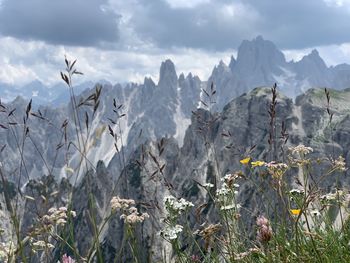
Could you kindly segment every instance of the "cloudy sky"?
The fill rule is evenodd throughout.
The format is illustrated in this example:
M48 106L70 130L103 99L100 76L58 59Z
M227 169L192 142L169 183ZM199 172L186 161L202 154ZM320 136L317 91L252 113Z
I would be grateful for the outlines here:
M64 68L64 56L78 59L78 68L86 74L78 81L106 79L114 83L130 81L141 82L146 75L157 79L160 63L167 58L172 58L179 72L192 72L204 79L208 78L214 65L221 59L228 62L231 54L235 55L237 48L243 39L252 39L259 35L274 42L285 54L288 60L297 60L316 47L328 65L350 62L350 0L285 0L281 1L271 0L61 0L57 1L39 0L0 0L0 82L10 83L20 85L38 79L49 85L59 81L59 71Z

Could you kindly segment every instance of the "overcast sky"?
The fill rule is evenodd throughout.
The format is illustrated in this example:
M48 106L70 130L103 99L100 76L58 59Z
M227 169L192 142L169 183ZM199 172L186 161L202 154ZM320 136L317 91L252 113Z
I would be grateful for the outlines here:
M274 42L285 54L288 60L298 60L312 49L317 48L327 64L350 63L350 0L154 0L0 0L0 82L23 84L37 79L49 84L59 82L59 71L64 68L64 55L78 59L78 68L86 74L78 81L106 79L114 83L130 81L142 82L144 76L151 76L157 80L160 63L168 57L174 61L178 72L191 72L206 80L214 67L221 59L228 63L231 54L236 55L236 50L242 40L255 38L258 34Z

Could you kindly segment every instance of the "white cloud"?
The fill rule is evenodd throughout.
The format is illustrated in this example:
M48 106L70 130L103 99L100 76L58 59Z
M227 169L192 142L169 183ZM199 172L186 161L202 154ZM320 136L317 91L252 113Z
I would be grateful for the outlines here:
M65 68L64 59L65 55L71 59L77 59L77 68L85 74L74 80L78 83L89 80L97 81L103 79L107 80L113 83L130 81L141 83L145 76L149 76L158 82L159 69L161 62L169 58L174 62L178 73L184 72L186 75L190 72L204 80L208 79L215 64L222 59L228 63L231 54L236 52L232 49L225 52L208 52L203 50L182 48L167 50L158 49L154 47L147 46L139 51L132 48L128 50L102 50L90 47L69 47L49 45L39 41L23 41L8 37L0 39L0 82L4 82L14 84L25 84L33 80L37 79L49 85L61 81L59 72Z
M325 3L330 6L342 7L347 6L349 7L350 5L350 0L324 0Z
M209 0L166 0L167 3L173 8L193 8L199 5L208 3L211 1Z

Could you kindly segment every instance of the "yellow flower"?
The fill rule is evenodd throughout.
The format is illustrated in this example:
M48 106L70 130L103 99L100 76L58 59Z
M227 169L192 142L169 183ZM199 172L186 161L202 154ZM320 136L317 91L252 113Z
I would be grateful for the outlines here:
M256 167L259 166L260 167L264 165L266 163L263 161L254 161L256 162L251 162L252 167Z
M300 215L301 211L301 209L291 209L290 211L292 215L296 216Z
M250 162L251 158L250 157L246 157L248 158L245 158L241 160L240 161L241 164L246 165Z

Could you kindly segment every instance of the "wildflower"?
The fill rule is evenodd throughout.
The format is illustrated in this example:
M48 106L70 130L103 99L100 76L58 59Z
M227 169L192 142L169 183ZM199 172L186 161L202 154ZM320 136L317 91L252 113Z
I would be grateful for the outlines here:
M256 223L258 226L269 225L269 221L266 217L262 216L259 216L256 221Z
M266 243L269 242L272 237L273 233L272 234L272 229L270 225L269 220L263 216L259 216L257 219L256 223L258 227L257 235L256 240L262 243Z
M336 194L334 193L330 193L320 196L321 201L325 202L330 201L336 200Z
M246 157L248 158L245 158L241 160L240 161L241 164L246 165L250 162L251 158L250 157Z
M293 153L291 154L296 154L296 153L300 155L301 156L308 154L311 152L313 152L313 149L311 147L307 147L301 144L302 145L300 145L293 147L292 147L288 149Z
M131 199L122 199L117 196L113 196L110 202L111 208L113 210L122 209L126 209L130 207L128 206L135 205L135 201Z
M290 211L293 216L296 216L300 215L301 211L301 209L291 209Z
M70 215L74 218L76 217L76 212L74 211L70 211Z
M75 263L76 261L69 256L68 257L65 253L62 257L62 262L60 263Z
M317 217L315 216L320 216L321 215L319 211L317 210L314 210L310 211L310 213L311 215Z
M184 211L188 209L189 208L194 206L192 202L187 201L183 198L178 199L173 196L166 196L164 199L164 204L168 212L173 212L178 215L180 215L182 211Z
M273 161L264 165L268 168L269 173L271 174L274 179L276 179L280 180L284 173L287 171L288 167L285 163L277 163Z
M41 240L39 240L33 243L32 244L33 250L40 250L51 249L55 247L55 246L51 244L48 242Z
M256 162L251 162L252 167L260 167L266 164L265 163L264 161L254 161Z
M209 188L213 188L214 186L214 184L210 183L207 183L203 184L204 187Z
M338 159L334 160L333 163L333 168L334 170L345 171L347 170L345 160L345 158L341 156L339 156Z
M228 195L231 191L231 190L226 183L223 183L221 187L221 188L216 190L216 194L219 198L219 196L224 196Z
M341 204L346 201L348 195L344 193L344 191L337 189L336 189L334 193L328 193L324 195L320 196L321 202L324 204L331 204L335 202L339 202Z
M48 214L43 216L41 219L41 220L44 224L48 226L52 226L57 225L64 226L67 222L68 215L70 215L73 217L77 216L75 211L67 211L69 210L65 207L63 207L57 208L53 207L48 210Z
M59 218L56 222L57 225L61 225L64 226L65 225L67 221L65 219L61 218Z
M128 215L126 214L122 214L119 218L124 220L124 222L131 224L141 223L147 218L149 218L149 215L146 213L139 214L137 211L138 210L134 207L132 207L136 209L136 210L132 212L132 213Z
M242 172L240 170L239 172L231 173L227 174L222 178L221 179L222 182L227 182L234 181L240 177L242 176Z
M222 182L224 182L223 186L226 188L232 188L232 186L238 188L239 186L238 184L234 183L236 180L237 179L241 176L241 172L235 172L237 173L227 174L222 178L221 179ZM225 187L224 185L225 184Z
M220 209L220 210L225 211L235 209L240 209L241 207L241 205L239 204L229 204L231 205L222 206Z
M166 226L165 229L160 232L161 236L164 238L168 240L172 240L177 239L179 233L181 233L183 229L183 226L179 225L174 225L176 226Z
M304 190L302 189L293 189L288 192L292 195L300 195L304 194Z

